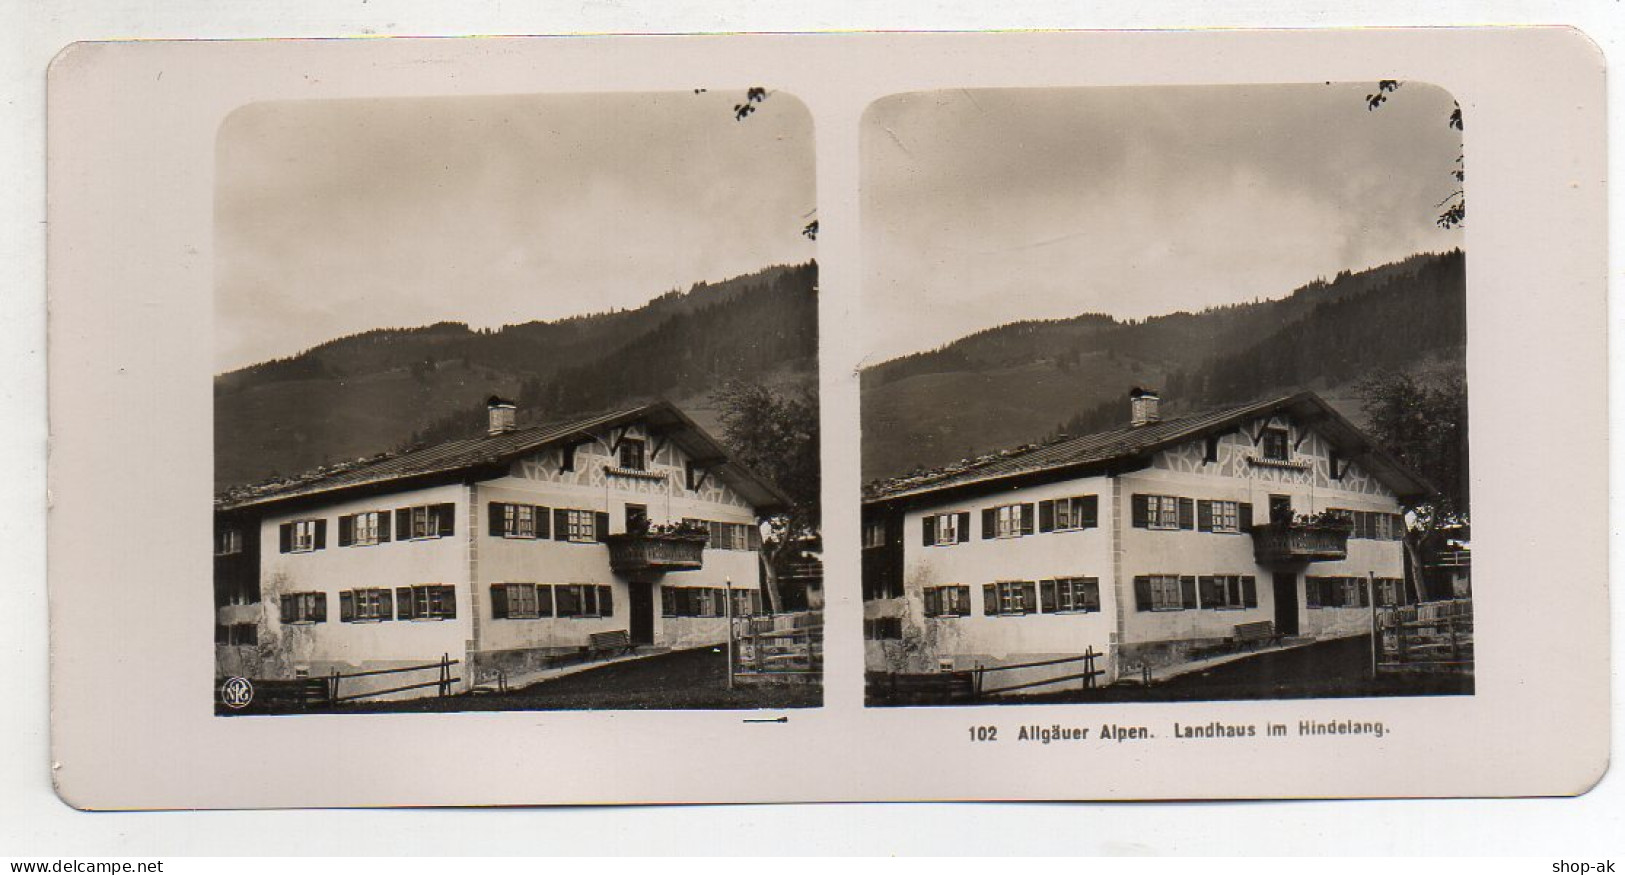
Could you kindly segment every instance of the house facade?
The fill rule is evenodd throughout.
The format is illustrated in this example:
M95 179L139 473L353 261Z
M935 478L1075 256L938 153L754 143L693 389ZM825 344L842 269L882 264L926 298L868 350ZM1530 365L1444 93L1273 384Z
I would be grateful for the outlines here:
M461 690L500 672L518 681L583 650L594 633L625 632L634 647L675 650L724 642L728 615L762 612L759 518L783 505L782 493L729 459L722 447L676 408L663 402L564 424L517 430L512 405L492 398L488 434L378 460L324 476L228 498L216 504L216 650L219 675L274 679L372 671L457 659ZM376 681L345 682L355 692L402 684L400 676L383 675Z
M866 663L874 673L918 673L1043 662L1096 652L1104 682L1220 652L1251 632L1304 641L1369 633L1372 600L1404 600L1403 505L1426 496L1428 488L1312 393L1164 421L1155 394L1136 392L1129 427L998 455L931 475L892 482L871 492L863 506ZM1000 688L1078 672L1076 662L1001 672Z

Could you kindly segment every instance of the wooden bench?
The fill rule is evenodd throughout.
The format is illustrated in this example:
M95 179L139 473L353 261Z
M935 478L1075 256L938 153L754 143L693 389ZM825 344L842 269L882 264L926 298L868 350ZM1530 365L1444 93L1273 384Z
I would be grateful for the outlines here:
M1272 643L1280 638L1276 632L1272 621L1266 620L1239 624L1234 627L1234 639L1237 644L1245 644L1251 646L1256 646L1262 643Z
M590 633L587 653L589 658L596 658L617 653L629 653L634 649L627 630L619 630L610 632Z

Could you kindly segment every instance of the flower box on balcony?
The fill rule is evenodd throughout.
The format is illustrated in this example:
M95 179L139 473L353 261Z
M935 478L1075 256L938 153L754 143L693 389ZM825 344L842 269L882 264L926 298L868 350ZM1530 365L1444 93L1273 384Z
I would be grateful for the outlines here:
M1320 561L1336 561L1346 559L1350 527L1340 521L1318 522L1289 522L1281 521L1255 525L1250 530L1254 544L1255 559L1261 565L1291 565Z
M611 567L614 572L631 575L662 574L673 571L700 570L703 562L703 549L707 541L706 534L642 532L607 535L605 541L609 550Z

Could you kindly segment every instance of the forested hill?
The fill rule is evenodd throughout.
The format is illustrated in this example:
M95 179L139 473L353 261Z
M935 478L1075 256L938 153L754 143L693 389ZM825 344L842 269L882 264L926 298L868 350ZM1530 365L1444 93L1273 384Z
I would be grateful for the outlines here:
M1160 390L1167 416L1306 389L1315 390L1357 423L1362 419L1352 386L1371 371L1464 370L1465 286L1463 254L1458 250L1440 254L1424 254L1357 273L1344 272L1329 281L1316 280L1278 299L1128 321L1094 313L1062 320L1011 323L974 334L938 349L889 361L862 373L863 479L893 476L1064 433L1077 435L1127 424L1127 392L1136 385Z
M480 330L455 322L416 328L385 328L333 340L296 355L220 375L215 380L215 484L217 490L420 444L476 435L485 427L484 399L494 393L519 400L521 426L663 398L676 402L708 428L716 427L709 394L728 379L753 378L786 387L816 387L817 265L809 264L771 267L750 275L665 293L639 308Z

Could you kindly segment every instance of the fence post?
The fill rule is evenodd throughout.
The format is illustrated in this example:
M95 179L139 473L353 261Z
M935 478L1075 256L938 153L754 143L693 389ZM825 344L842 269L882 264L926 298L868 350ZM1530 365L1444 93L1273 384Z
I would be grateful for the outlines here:
M340 680L341 676L337 668L330 669L330 673L327 694L328 704L335 704L338 698Z

